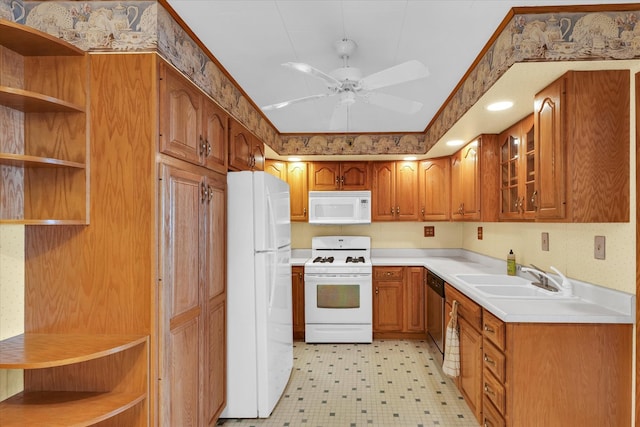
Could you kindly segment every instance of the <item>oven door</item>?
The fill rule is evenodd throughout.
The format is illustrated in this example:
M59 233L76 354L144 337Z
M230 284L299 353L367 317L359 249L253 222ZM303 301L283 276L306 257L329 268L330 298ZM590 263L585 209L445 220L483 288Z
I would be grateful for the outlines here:
M323 274L319 275L305 274L305 323L310 324L372 324L372 292L371 275L353 274Z

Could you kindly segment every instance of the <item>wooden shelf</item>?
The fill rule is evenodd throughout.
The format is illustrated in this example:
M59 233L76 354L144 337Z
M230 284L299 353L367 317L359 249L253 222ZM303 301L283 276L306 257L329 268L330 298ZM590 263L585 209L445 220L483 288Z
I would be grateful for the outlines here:
M22 392L0 403L0 417L3 427L34 425L45 425L50 427L61 426L89 426L113 417L136 405L145 399L146 393L91 392L72 392L57 391L53 392Z
M0 18L0 44L24 56L83 56L85 52L69 43L33 28L6 20Z
M17 154L4 153L0 153L0 165L23 167L61 167L85 169L86 165L83 163L75 162L52 158Z
M31 91L4 86L0 86L0 104L10 108L29 113L32 112L38 113L47 112L85 112L84 106L75 104L59 99Z
M92 335L70 334L32 334L28 333L0 341L0 369L34 369L61 366L78 363L95 359L119 352L146 342L147 337L143 335Z

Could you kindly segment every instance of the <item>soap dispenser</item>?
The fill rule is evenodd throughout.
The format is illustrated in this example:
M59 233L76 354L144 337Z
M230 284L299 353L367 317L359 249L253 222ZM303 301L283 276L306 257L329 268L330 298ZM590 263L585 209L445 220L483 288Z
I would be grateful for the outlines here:
M514 276L516 275L516 262L515 255L511 249L507 257L507 275Z

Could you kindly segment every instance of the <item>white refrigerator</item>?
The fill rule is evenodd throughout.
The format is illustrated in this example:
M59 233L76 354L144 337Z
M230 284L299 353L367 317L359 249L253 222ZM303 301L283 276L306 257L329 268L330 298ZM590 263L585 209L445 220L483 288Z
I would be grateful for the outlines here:
M220 418L268 418L282 394L289 379L293 364L293 345L291 271L290 259L291 253L290 197L288 184L266 172L228 172L227 232L227 404Z

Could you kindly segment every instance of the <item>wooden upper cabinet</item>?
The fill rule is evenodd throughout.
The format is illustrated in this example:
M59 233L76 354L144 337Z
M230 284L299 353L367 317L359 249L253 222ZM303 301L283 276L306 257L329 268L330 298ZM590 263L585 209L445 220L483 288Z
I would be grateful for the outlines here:
M265 160L264 171L286 182L287 180L287 162L272 160L269 159Z
M555 220L574 222L629 222L630 179L629 174L630 93L630 70L603 70L598 71L570 71L536 95L534 106L534 124L537 153L535 164L536 186L536 219Z
M272 160L265 160L265 171L281 179L289 184L290 190L290 203L291 221L297 221L304 222L308 220L308 167L306 162L287 162Z
M223 110L207 97L203 97L203 134L202 157L203 165L209 169L224 173L227 171L228 131L228 116Z
M313 162L309 163L309 190L316 191L347 190L370 190L369 166L368 162Z
M372 221L419 221L418 194L418 162L398 161L400 162L372 162Z
M535 193L535 144L533 120L532 114L503 131L498 137L500 157L500 219L529 219L535 216L534 204L537 193Z
M230 119L229 150L229 169L236 170L264 170L264 144L242 125L233 119Z
M166 62L160 61L160 122L160 152L174 157L221 172L226 172L227 167L226 163L228 120L227 114L190 81Z
M420 218L424 221L437 221L450 219L450 197L451 193L450 184L451 180L450 165L450 158L438 158L421 161L418 166L418 176L419 198Z
M480 162L479 158L480 142L477 140L470 143L451 157L452 185L452 219L457 220L480 220Z
M290 199L291 221L297 221L304 222L308 220L308 167L307 163L301 162L292 162L287 164L287 181L290 187Z
M499 159L497 145L497 135L489 134L483 134L451 156L451 218L455 220L492 222L498 220L499 188Z

